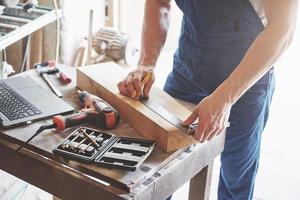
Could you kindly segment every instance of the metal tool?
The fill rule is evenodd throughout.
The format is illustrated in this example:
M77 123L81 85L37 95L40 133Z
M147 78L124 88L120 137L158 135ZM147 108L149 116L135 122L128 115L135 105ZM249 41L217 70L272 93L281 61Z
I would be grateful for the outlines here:
M36 63L34 64L34 68L45 67L57 67L57 64L55 60L48 60L50 61L45 61L40 63Z
M23 8L26 12L31 13L38 5L38 1L36 0L28 0L23 6Z
M41 75L46 82L50 87L52 90L56 95L57 96L61 98L62 97L64 96L62 94L50 79L47 73L42 73Z
M160 105L144 97L141 97L140 100L143 104L154 112L161 117L179 129L179 130L188 135L194 135L197 124L193 124L186 126L182 126L182 120L170 113L170 112Z
M79 98L81 102L84 106L94 110L101 114L101 116L100 120L95 121L94 123L99 123L99 127L101 127L105 129L110 129L115 128L119 121L120 117L119 112L102 99L85 91L79 91L78 89L79 97Z
M73 114L66 117L60 116L62 115L57 115L52 118L53 124L48 126L42 126L43 130L51 128L56 128L57 131L62 131L67 128L79 125L87 122L91 122L97 126L102 129L111 129L116 127L119 121L120 117L118 112L108 104L100 98L85 91L81 92L80 90L79 95L80 100L83 105L91 104L92 107L84 111Z
M65 73L61 72L57 65L56 61L52 60L48 61L47 61L39 63L34 64L34 66L40 75L44 73L51 74L57 74L57 76L60 80L66 84L68 84L72 82L72 81L71 77L67 76Z
M51 66L51 68L49 64L47 61L47 65L43 64L45 63L35 64L36 71L40 74L39 75L43 77L43 78L55 94L59 97L63 97L62 93L61 93L51 80L48 75L49 74L54 74L59 72L59 69L55 66Z
M160 105L152 101L146 97L142 95L139 99L143 104L161 117L176 127L184 133L188 134L189 135L194 135L197 124L193 124L186 126L182 126L182 120L170 113L170 112ZM143 79L141 84L142 86L143 87L148 80L150 80L152 73L148 72L146 75ZM135 90L132 97L133 99L136 95L136 92Z
M113 134L86 127L80 127L74 131L52 151L55 153L65 157L88 163L93 163L105 167L111 168L115 168L132 171L136 170L152 152L155 145L155 141L149 140L138 139L138 138L119 137ZM81 145L73 149L64 147L66 142L65 141L69 142L79 133L82 135L84 131L88 136L75 141L75 142L80 143L80 140L86 140ZM96 140L101 138L103 142L95 144Z
M78 133L75 137L66 144L65 143L65 147L68 147L70 143L71 145L74 141L75 143L75 141L80 135L80 133Z
M89 142L91 142L98 148L100 148L100 145L96 142L95 141L95 140L90 137L91 136L87 134L83 128L81 131L85 137L89 140L91 141ZM92 131L91 135L93 133Z

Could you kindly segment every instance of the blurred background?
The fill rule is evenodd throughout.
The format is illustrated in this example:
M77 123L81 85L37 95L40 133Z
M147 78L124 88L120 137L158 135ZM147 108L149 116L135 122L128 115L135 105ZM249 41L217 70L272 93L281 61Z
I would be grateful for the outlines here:
M300 79L299 53L300 49L300 15L298 15L297 26L294 39L290 47L276 64L276 89L273 100L269 121L263 135L260 167L257 176L254 199L259 200L282 200L291 199L295 200L300 199L300 158L299 154L300 150L300 132L298 128L300 108L300 97L299 93ZM140 32L142 24L144 7L144 0L132 0L128 1L114 0L60 0L59 5L63 11L63 15L60 26L60 47L59 62L69 65L79 65L88 61L82 60L87 50L86 43L89 31L89 17L90 9L94 10L92 31L93 29L93 34L99 33L102 27L112 27L120 33L120 37L126 38L127 52L125 64L135 65L138 56L140 37ZM171 24L166 44L159 58L156 70L156 86L162 87L168 73L172 67L173 54L177 46L182 14L175 4L172 8ZM8 192L18 191L12 199L52 199L51 195L19 180L0 170L0 199L3 199ZM32 37L32 48L39 48L38 53L33 55L27 64L30 67L33 63L45 60L53 59L55 52L54 44L48 44L45 41L42 46L38 47L34 46L36 41L41 40L41 32L43 36L42 38L55 37L55 24L53 24L36 33ZM8 55L8 61L17 68L22 60L22 53L19 48L24 44L22 40L7 49ZM213 200L217 199L217 186L220 162L216 159L214 166L212 185L210 199ZM188 183L175 193L173 199L178 200L182 200L187 199L188 191ZM92 62L103 61L103 55L97 55ZM42 0L41 4L51 6L52 1Z

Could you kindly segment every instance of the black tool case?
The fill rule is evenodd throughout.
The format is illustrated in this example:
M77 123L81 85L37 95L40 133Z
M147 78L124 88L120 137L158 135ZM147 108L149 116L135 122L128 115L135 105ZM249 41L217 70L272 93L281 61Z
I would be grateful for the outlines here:
M54 153L74 159L85 162L92 162L97 164L97 165L109 168L115 168L132 171L136 170L144 161L150 154L153 150L155 145L155 141L133 138L123 137L119 137L113 134L85 127L80 127L74 131L53 150ZM94 144L83 134L83 130L93 140L99 145L98 147Z

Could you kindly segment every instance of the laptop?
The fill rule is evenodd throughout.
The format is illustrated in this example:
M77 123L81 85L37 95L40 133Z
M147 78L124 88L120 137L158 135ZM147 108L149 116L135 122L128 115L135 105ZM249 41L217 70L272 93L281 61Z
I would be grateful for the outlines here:
M11 127L20 124L30 124L33 120L41 119L63 113L72 112L74 108L61 99L56 96L52 93L41 87L38 83L25 75L21 76L11 77L7 79L0 80L0 121L3 128Z

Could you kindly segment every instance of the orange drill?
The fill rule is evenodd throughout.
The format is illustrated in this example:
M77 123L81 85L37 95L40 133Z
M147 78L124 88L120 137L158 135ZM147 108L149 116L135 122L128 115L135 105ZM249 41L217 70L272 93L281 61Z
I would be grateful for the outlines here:
M85 91L78 91L79 95L80 102L82 103L84 107L83 111L74 114L66 117L63 117L59 115L53 117L53 124L55 124L57 130L61 131L67 128L82 124L87 122L91 122L97 126L102 129L112 129L116 127L119 121L120 117L118 112L106 102L100 98Z
M46 125L42 125L37 131L27 142L31 141L35 137L44 130L54 128L58 131L62 131L67 128L79 125L87 122L91 122L97 126L101 129L112 129L116 127L119 121L120 117L118 112L111 106L106 102L100 98L85 91L78 91L79 95L80 102L83 104L84 108L82 111L73 114L66 117L60 116L62 115L57 115L52 118L54 124Z
M91 122L97 126L101 129L111 129L116 127L119 121L120 117L118 112L106 102L100 98L85 91L78 91L80 100L84 107L83 111L64 117L60 115L54 116L52 119L54 124L47 125L43 125L37 130L35 134L30 137L25 143L27 144L44 130L54 128L58 131L62 131L67 128L79 125L87 122ZM2 161L8 158L18 151L24 147L22 145L12 153L0 159Z

